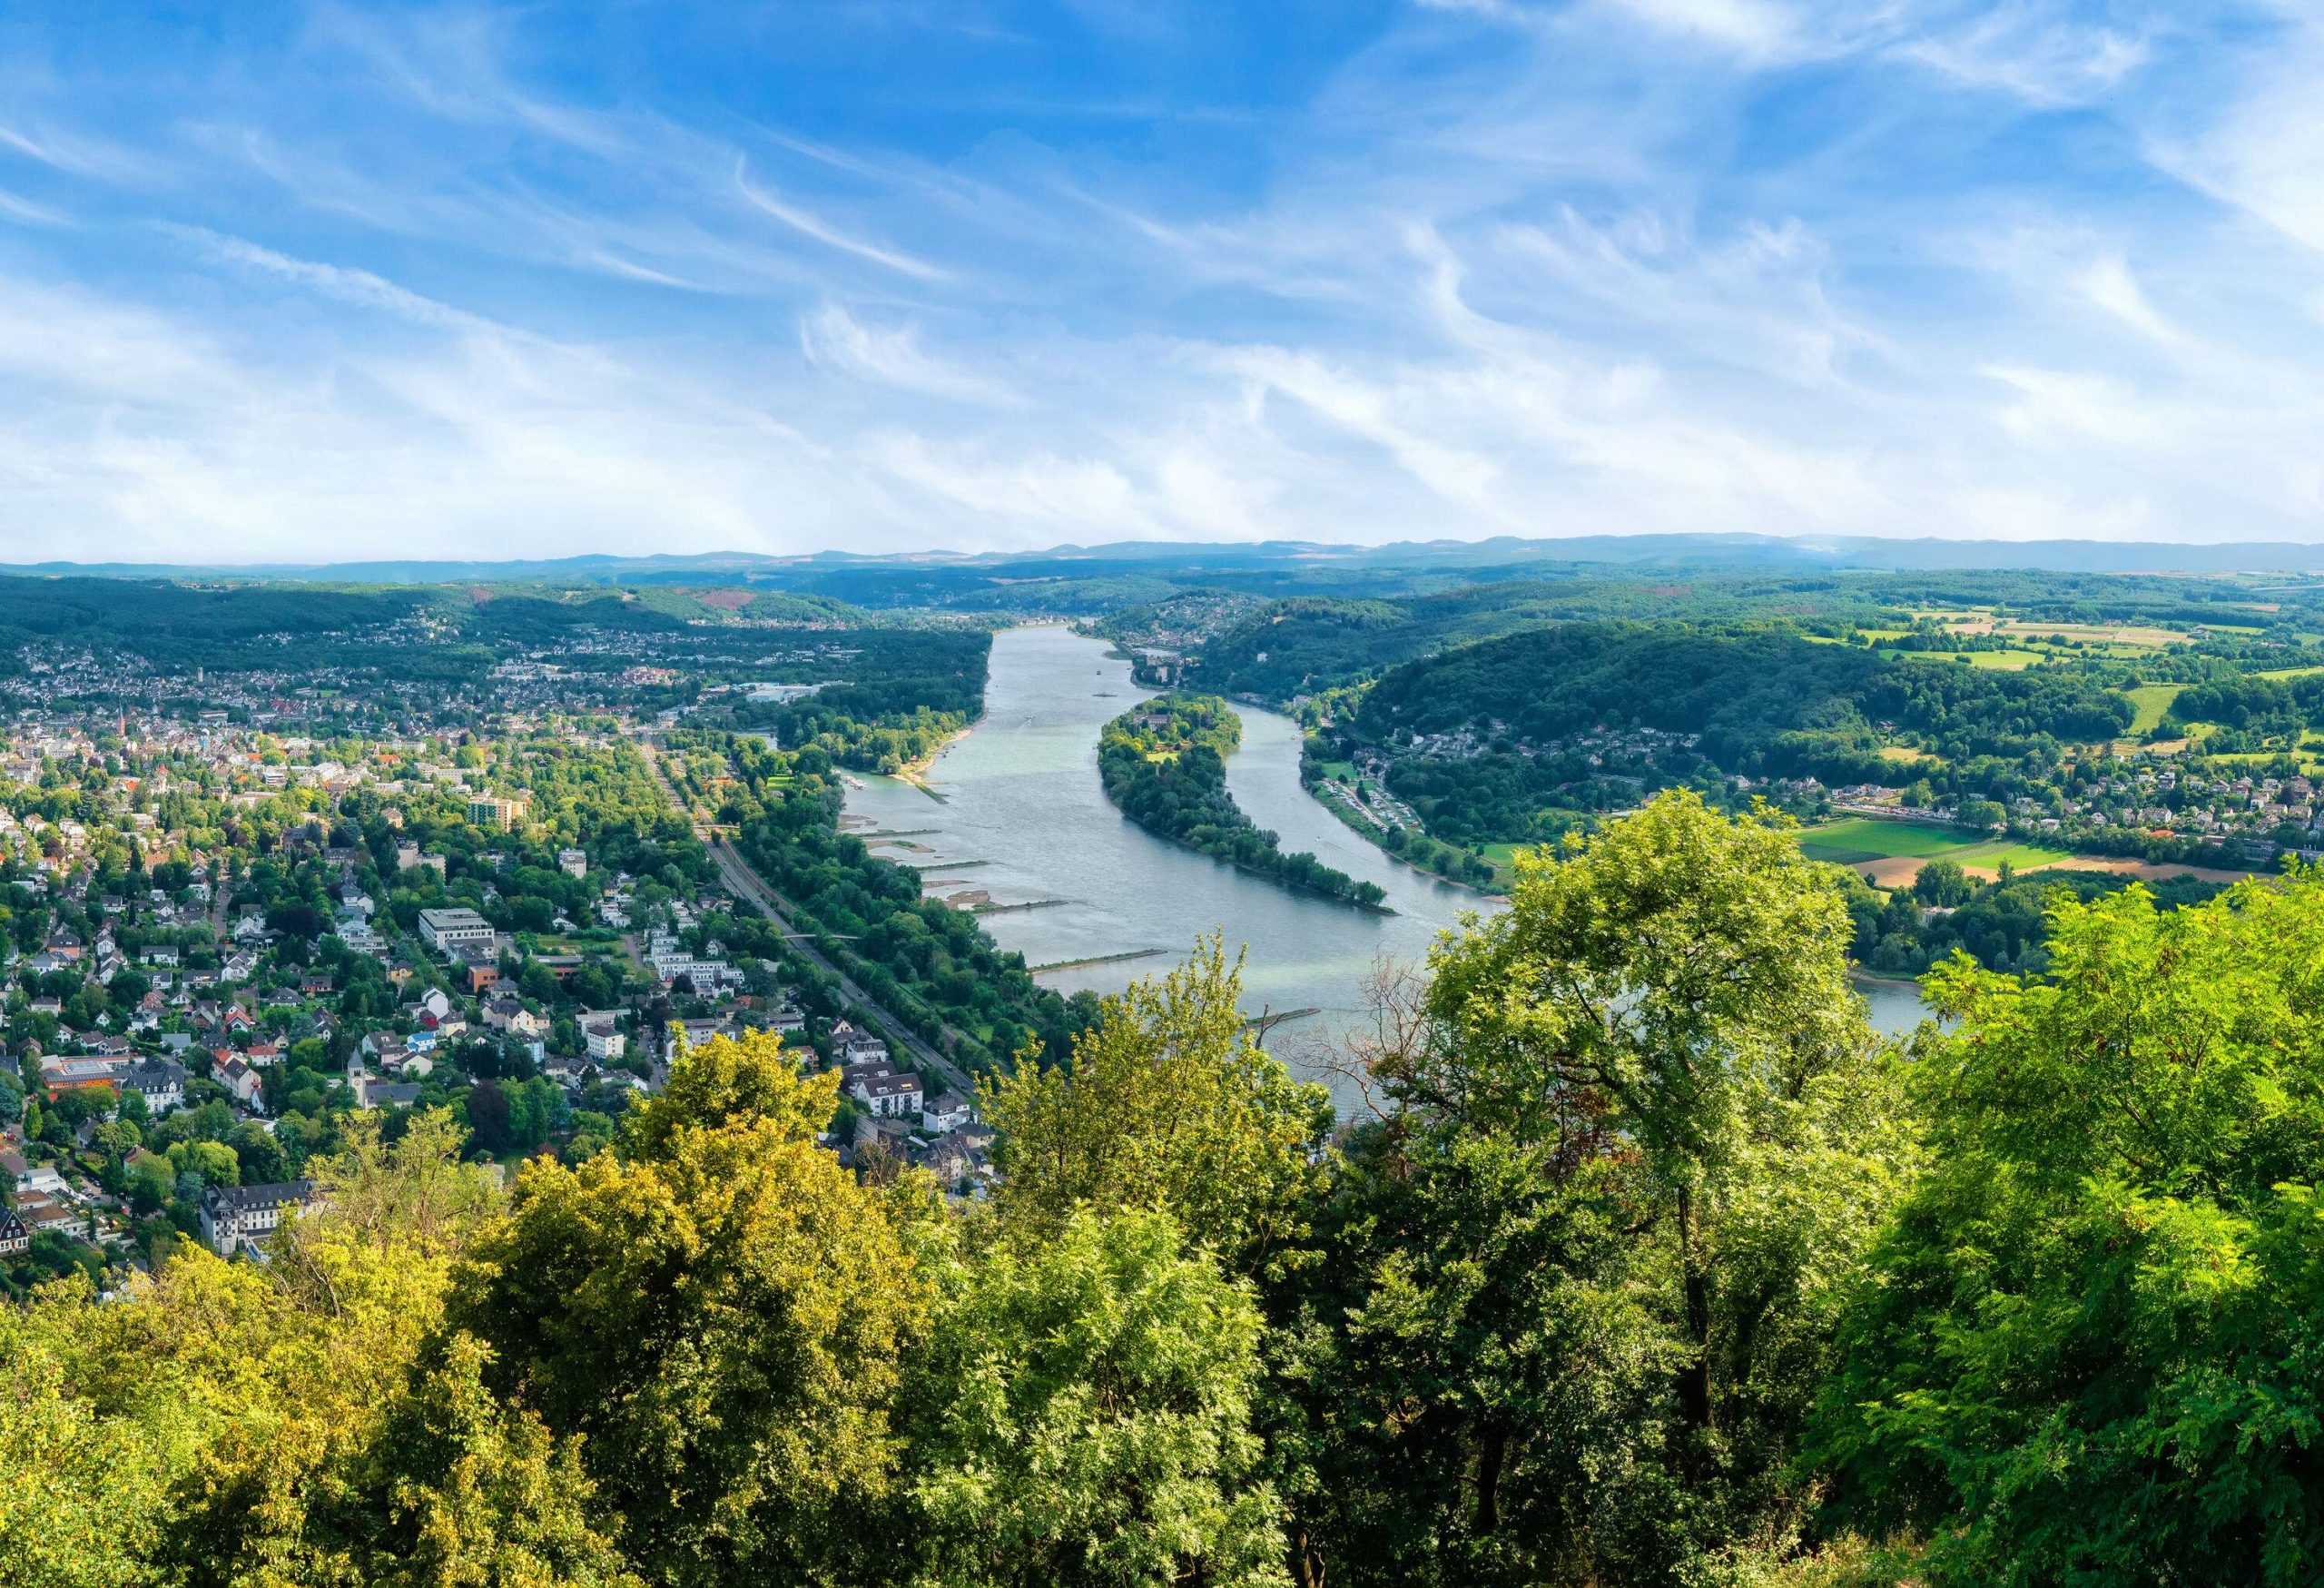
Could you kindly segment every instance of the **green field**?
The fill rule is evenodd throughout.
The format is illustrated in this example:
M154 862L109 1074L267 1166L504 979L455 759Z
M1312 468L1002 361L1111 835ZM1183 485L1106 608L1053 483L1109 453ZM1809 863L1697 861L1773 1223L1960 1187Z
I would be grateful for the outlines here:
M2006 838L1972 838L1948 828L1854 817L1802 831L1801 848L1812 859L1856 867L1900 859L1924 861L1944 858L1968 867L1994 869L2005 861L2016 871L2034 870L2070 858L2067 852L2029 845Z
M2044 653L2024 648L2012 648L2005 650L1984 650L1955 653L1937 651L1887 651L1882 654L1892 657L1937 662L1965 662L1976 669L2011 671L2023 670L2043 659Z
M2167 684L2142 686L2126 692L2137 710L2129 732L2135 735L2145 733L2159 725L2172 702L2185 686Z
M1856 818L1803 830L1801 846L1815 858L1837 861L1843 863L1896 856L1935 857L1974 842L1948 828Z

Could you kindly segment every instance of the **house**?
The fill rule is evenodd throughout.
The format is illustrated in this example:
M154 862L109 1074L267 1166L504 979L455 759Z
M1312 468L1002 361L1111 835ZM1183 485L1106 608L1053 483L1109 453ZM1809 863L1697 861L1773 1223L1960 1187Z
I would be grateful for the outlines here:
M886 1060L891 1057L890 1050L885 1041L842 1021L834 1025L831 1032L835 1052L844 1065Z
M420 1089L417 1081L391 1082L375 1078L365 1077L358 1080L355 1087L359 1107L365 1110L372 1110L384 1106L412 1106L417 1100Z
M893 1117L920 1110L922 1099L922 1087L917 1075L890 1071L884 1074L865 1075L850 1084L849 1092L878 1117Z
M0 1257L20 1256L28 1251L30 1245L30 1231L14 1211L0 1208Z
M0 1154L0 1172L8 1175L17 1194L62 1193L65 1183L56 1168L49 1164L32 1165L21 1154L11 1151Z
M187 1073L182 1065L170 1060L154 1060L133 1065L122 1078L121 1086L123 1093L135 1092L143 1098L150 1113L157 1114L182 1104Z
M238 1054L214 1069L213 1077L239 1101L248 1107L258 1109L262 1092L261 1071L248 1065Z
M528 802L522 798L513 798L477 794L469 798L467 808L468 819L473 824L507 833L528 810Z
M84 1223L84 1217L55 1202L48 1195L35 1194L20 1198L16 1210L17 1215L34 1235L49 1230L62 1231L63 1227Z
M42 1084L53 1099L67 1090L114 1086L129 1066L123 1058L93 1055L77 1057L50 1056L41 1059L39 1065Z
M975 1119L973 1107L970 1100L957 1093L947 1091L926 1101L921 1108L923 1128L936 1134L948 1134L972 1123Z
M675 1022L680 1044L686 1049L695 1048L717 1037L734 1035L734 1029L731 1021L714 1019L690 1019Z
M944 1185L956 1187L964 1179L980 1183L991 1178L989 1154L985 1147L964 1131L945 1135L910 1155L915 1166L930 1169Z
M313 1205L317 1199L312 1181L301 1179L279 1184L233 1188L212 1188L203 1195L200 1217L202 1238L222 1256L230 1257L243 1249L253 1249L281 1225L287 1210Z
M486 1022L488 1027L514 1035L529 1038L544 1035L548 1028L548 1022L543 1016L524 1008L521 1002L512 996L503 996L487 1004L485 1011Z
M459 907L424 909L419 912L418 922L422 938L439 953L448 953L459 945L473 945L490 950L497 935L491 924L473 909Z
M585 877L587 867L587 859L585 852L577 848L563 848L558 851L557 859L559 868L568 875L577 878Z
M620 1060L625 1052L626 1038L610 1020L590 1022L581 1027L588 1056L603 1064Z
M384 1070L396 1076L422 1077L431 1074L435 1060L424 1053L409 1050L399 1050L381 1056L380 1066Z

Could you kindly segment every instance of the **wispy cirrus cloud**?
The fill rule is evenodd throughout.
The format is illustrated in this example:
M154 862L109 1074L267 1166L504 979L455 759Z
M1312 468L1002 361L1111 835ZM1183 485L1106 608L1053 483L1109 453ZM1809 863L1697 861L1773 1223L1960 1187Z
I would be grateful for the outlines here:
M2260 2L2185 11L2129 0L1440 0L1395 12L1292 17L1268 7L1066 17L1000 0L964 29L955 8L802 4L772 15L713 7L315 9L209 42L119 22L98 52L18 30L0 102L0 557L363 555L379 550L996 546L1147 536L1345 538L1689 529L1915 534L2314 537L2324 474L2309 461L2324 398L2324 167L2304 86L2324 57L2317 24Z
M918 328L908 324L883 326L866 323L836 303L826 303L801 321L802 346L812 362L860 379L910 392L974 405L1008 407L1020 405L1022 398L1003 381L931 353L923 347Z

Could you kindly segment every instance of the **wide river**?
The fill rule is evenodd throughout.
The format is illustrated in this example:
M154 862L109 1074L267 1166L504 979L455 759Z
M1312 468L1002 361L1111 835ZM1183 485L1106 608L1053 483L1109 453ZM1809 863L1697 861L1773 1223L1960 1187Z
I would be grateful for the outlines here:
M935 759L922 788L902 779L868 778L847 793L849 823L891 859L918 867L935 893L983 890L995 905L1032 905L986 912L981 922L996 939L1036 966L1102 960L1042 972L1058 991L1118 991L1133 979L1164 971L1202 934L1222 930L1231 949L1246 949L1245 1002L1247 1013L1308 1011L1275 1028L1268 1045L1295 1068L1316 1074L1350 1031L1365 1027L1365 984L1381 966L1419 966L1434 940L1471 912L1492 913L1501 902L1403 866L1354 834L1304 790L1299 780L1300 729L1286 716L1242 705L1243 743L1227 765L1230 789L1244 811L1290 851L1311 851L1332 867L1382 886L1395 914L1384 916L1289 892L1156 838L1127 821L1106 798L1097 773L1097 741L1102 725L1155 692L1137 686L1108 645L1053 626L1004 630L993 644L984 718ZM1876 1025L1908 1028L1920 1015L1910 988L1867 982Z

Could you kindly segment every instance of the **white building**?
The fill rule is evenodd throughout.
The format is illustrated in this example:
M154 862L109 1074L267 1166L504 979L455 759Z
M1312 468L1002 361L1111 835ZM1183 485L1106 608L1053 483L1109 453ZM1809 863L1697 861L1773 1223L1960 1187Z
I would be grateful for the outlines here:
M489 949L496 940L495 928L474 910L462 907L424 909L419 912L418 922L423 939L440 953L448 953L457 947L474 946Z
M301 1179L281 1184L232 1188L212 1188L204 1194L200 1217L202 1237L221 1256L231 1257L240 1250L253 1248L280 1226L287 1208L311 1205L317 1199L311 1180Z

